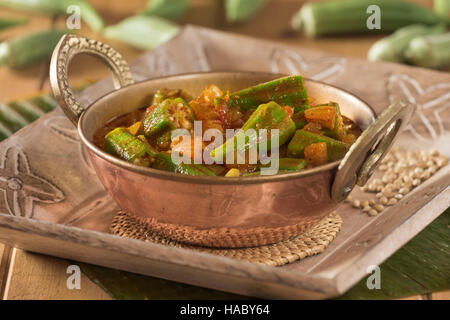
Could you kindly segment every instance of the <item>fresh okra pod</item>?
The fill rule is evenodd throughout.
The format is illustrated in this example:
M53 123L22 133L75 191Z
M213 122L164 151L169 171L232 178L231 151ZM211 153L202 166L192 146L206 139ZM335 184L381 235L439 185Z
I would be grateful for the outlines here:
M305 131L301 130L297 130L293 137L288 145L288 155L292 157L296 157L303 158L305 148L312 144L321 142L325 142L327 147L327 151L328 161L335 161L341 159L345 155L349 148L349 145L340 141L318 134Z
M215 104L226 103L231 107L239 107L241 111L246 111L257 107L261 104L273 101L283 106L288 106L293 107L295 112L309 108L309 102L307 92L302 77L298 75L296 76L290 76L271 81L254 86L237 92L231 93L220 98L215 98Z
M392 32L400 28L411 24L420 23L428 25L433 25L442 22L446 22L445 19L429 9L409 1L395 0L336 0L332 1L308 3L302 6L300 10L292 19L291 24L294 30L298 30L302 29L308 37L313 37L343 34L366 33ZM380 25L381 29L370 29L366 26L368 17L367 10L371 5L377 5L381 10Z
M28 19L4 19L0 18L0 30L2 30L8 28L17 26L22 25L28 22Z
M165 132L165 131L179 128L183 128L189 130L193 128L193 122L195 119L193 110L188 106L184 99L180 98L173 99L167 99L155 106L153 110L144 118L144 131L146 136L149 137Z
M244 21L248 19L258 12L267 2L267 0L226 0L225 5L226 18L228 22L239 22Z
M52 29L53 30L42 31L20 37L0 43L0 66L5 65L11 68L19 69L40 61L49 57L60 39L68 31Z
M413 24L399 29L391 35L376 42L370 49L368 53L368 59L372 61L382 61L395 62L399 63L404 62L404 53L412 39L421 36L437 34L443 34L446 30L446 24L439 24L431 27L420 24Z
M437 69L450 66L450 33L444 33L446 34L430 35L416 38L411 41L405 52L405 57L409 63L410 62L418 66Z
M121 41L140 49L152 49L169 40L179 32L180 27L177 25L163 18L155 16L137 15L125 19L115 25L107 27L103 30L104 35L108 38Z
M66 15L69 7L71 6L75 6L79 8L81 12L81 19L95 31L100 31L104 25L103 21L91 4L85 0L0 0L0 7L5 7L17 10L25 10L40 13L51 15Z
M273 129L278 129L278 142L280 146L287 142L292 136L296 129L295 124L286 110L273 101L266 104L262 104L255 110L239 132L232 138L233 142L228 141L211 151L211 157L217 161L225 158L228 153L233 152L237 152L241 154L245 154L251 146L255 145L259 151L260 142L267 142L267 150L270 150L271 146L272 133L270 131ZM267 129L267 139L263 139L258 136L261 129ZM250 136L246 135L249 129L254 129L256 134ZM234 149L232 150L227 150L227 145L232 145ZM244 143L239 143L240 140Z
M175 20L179 18L187 11L189 2L188 0L149 0L146 9L142 13L146 15L153 15L158 16L163 18Z

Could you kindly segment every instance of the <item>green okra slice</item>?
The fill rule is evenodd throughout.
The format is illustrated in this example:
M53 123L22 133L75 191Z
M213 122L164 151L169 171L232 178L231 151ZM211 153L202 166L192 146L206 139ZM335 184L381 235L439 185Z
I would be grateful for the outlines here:
M246 173L242 175L244 177L259 176L261 175L261 171L256 171L254 172ZM294 170L283 170L279 169L277 174L290 173L294 172Z
M146 137L151 137L165 132L169 130L180 128L188 129L189 130L193 128L193 122L195 119L193 110L189 107L184 99L180 98L176 98L174 99L166 99L161 103L155 106L155 107L145 118L143 122L144 126L144 132Z
M231 93L215 100L215 104L217 105L225 101L227 102L229 107L239 107L241 111L246 111L255 108L261 104L273 101L283 106L289 106L293 108L295 112L309 108L309 103L307 91L304 85L303 77L299 75L295 76L289 76L264 83L239 91Z
M278 171L281 172L286 172L299 171L303 169L307 166L308 162L304 159L294 158L279 158L279 164ZM261 166L264 167L262 168L268 167L271 165L269 164Z
M285 143L291 138L294 133L296 128L294 123L287 111L275 102L270 102L266 104L262 104L255 110L239 132L231 139L215 149L211 153L211 157L217 161L222 157L225 158L227 153L235 151L243 153L250 149L251 146L256 145L258 151L261 142L267 141L267 150L270 150L272 135L271 130L276 129L280 130L278 133L279 147ZM261 138L259 135L261 129L267 129L267 140ZM246 135L250 129L254 129L257 134L250 136ZM227 150L227 145L233 145L234 149L230 150ZM239 143L239 141L243 141L244 143ZM232 139L235 141L230 141Z
M334 139L338 139L338 140L342 139L345 133L344 123L343 122L343 118L340 109L339 104L335 102L331 102L324 104L316 105L312 107L307 111L305 113L307 114L313 112L322 108L335 108L336 112L335 111L334 127L332 128L328 128L324 126L323 125L322 129L325 135Z
M301 170L305 168L308 162L304 159L292 158L280 158L279 161L279 170L282 171L297 171Z
M177 168L175 172L196 176L216 176L216 174L211 170L205 166L200 164L180 164Z
M204 165L198 164L186 164L182 163L178 165L174 163L169 153L158 153L153 156L154 159L151 167L156 169L179 173L184 174L198 176L216 176L216 174L211 170Z
M292 120L294 121L296 128L297 129L301 129L308 123L305 117L305 111L303 110L297 112L292 115Z
M129 162L147 167L151 165L153 161L153 157L157 154L145 140L141 138L133 136L125 127L118 127L109 132L105 137L104 150L109 153L117 156Z
M345 143L322 135L301 130L297 130L293 137L288 145L288 156L300 158L304 158L304 151L307 146L314 143L325 142L327 146L327 151L328 161L332 162L341 159L345 155L348 150L350 146Z
M156 106L157 105L161 104L164 100L168 99L181 98L188 102L192 100L192 97L186 90L182 89L171 89L164 88L157 90L153 97L152 104Z

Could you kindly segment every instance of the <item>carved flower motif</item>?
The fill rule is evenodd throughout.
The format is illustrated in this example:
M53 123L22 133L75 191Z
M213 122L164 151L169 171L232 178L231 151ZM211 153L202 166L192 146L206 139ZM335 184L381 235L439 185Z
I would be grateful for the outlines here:
M415 78L405 74L393 74L388 78L387 85L390 102L400 99L409 102L415 106L415 111L414 115L406 129L410 131L419 141L435 140L441 138L447 133L449 128L450 106L450 82L444 83L437 83L424 88Z
M28 159L25 153L17 147L13 146L8 148L3 155L0 171L0 190L3 191L3 195L0 199L0 211L11 215L32 218L34 202L52 203L56 203L61 201L65 198L63 192L49 181L32 173L30 167Z

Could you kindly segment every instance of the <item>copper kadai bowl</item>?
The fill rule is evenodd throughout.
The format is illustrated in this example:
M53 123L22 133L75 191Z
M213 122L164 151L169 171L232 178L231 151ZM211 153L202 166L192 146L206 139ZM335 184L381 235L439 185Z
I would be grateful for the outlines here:
M219 72L186 74L160 78L134 83L129 67L120 54L106 44L74 35L65 35L54 50L51 63L50 78L53 91L65 113L78 129L79 136L87 149L98 176L106 189L121 208L149 226L154 231L170 239L190 244L214 247L241 247L262 245L282 241L300 233L322 219L344 199L357 183L363 186L387 151L397 134L408 121L412 112L412 106L401 102L395 103L385 110L375 122L375 112L368 104L351 94L338 88L320 82L309 80L305 81L310 96L319 101L337 101L342 108L342 112L365 130L343 160L299 172L279 175L238 178L212 177L194 177L137 166L111 156L93 144L93 134L112 118L149 104L153 93L161 87L174 88L183 88L195 95L211 83L225 90L236 90L281 77L275 74L250 72ZM68 70L71 59L82 52L97 56L107 64L113 72L116 90L95 101L86 110L78 104L68 85Z

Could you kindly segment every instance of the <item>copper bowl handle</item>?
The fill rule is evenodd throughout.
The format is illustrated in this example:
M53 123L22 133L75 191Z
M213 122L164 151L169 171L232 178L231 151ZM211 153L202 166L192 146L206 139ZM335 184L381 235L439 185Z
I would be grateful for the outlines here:
M338 202L343 201L348 195L356 184L363 186L372 175L378 165L389 150L398 135L409 121L413 113L413 105L398 100L385 109L382 113L361 135L352 146L340 163L331 188L331 195L332 199Z
M79 118L85 109L77 102L68 82L68 72L71 60L78 54L86 53L97 57L106 64L113 74L114 86L116 90L134 83L130 69L127 63L117 51L108 45L96 40L92 40L76 35L69 34L63 36L55 48L51 59L50 70L50 79L51 87L56 99L66 115L76 127Z

